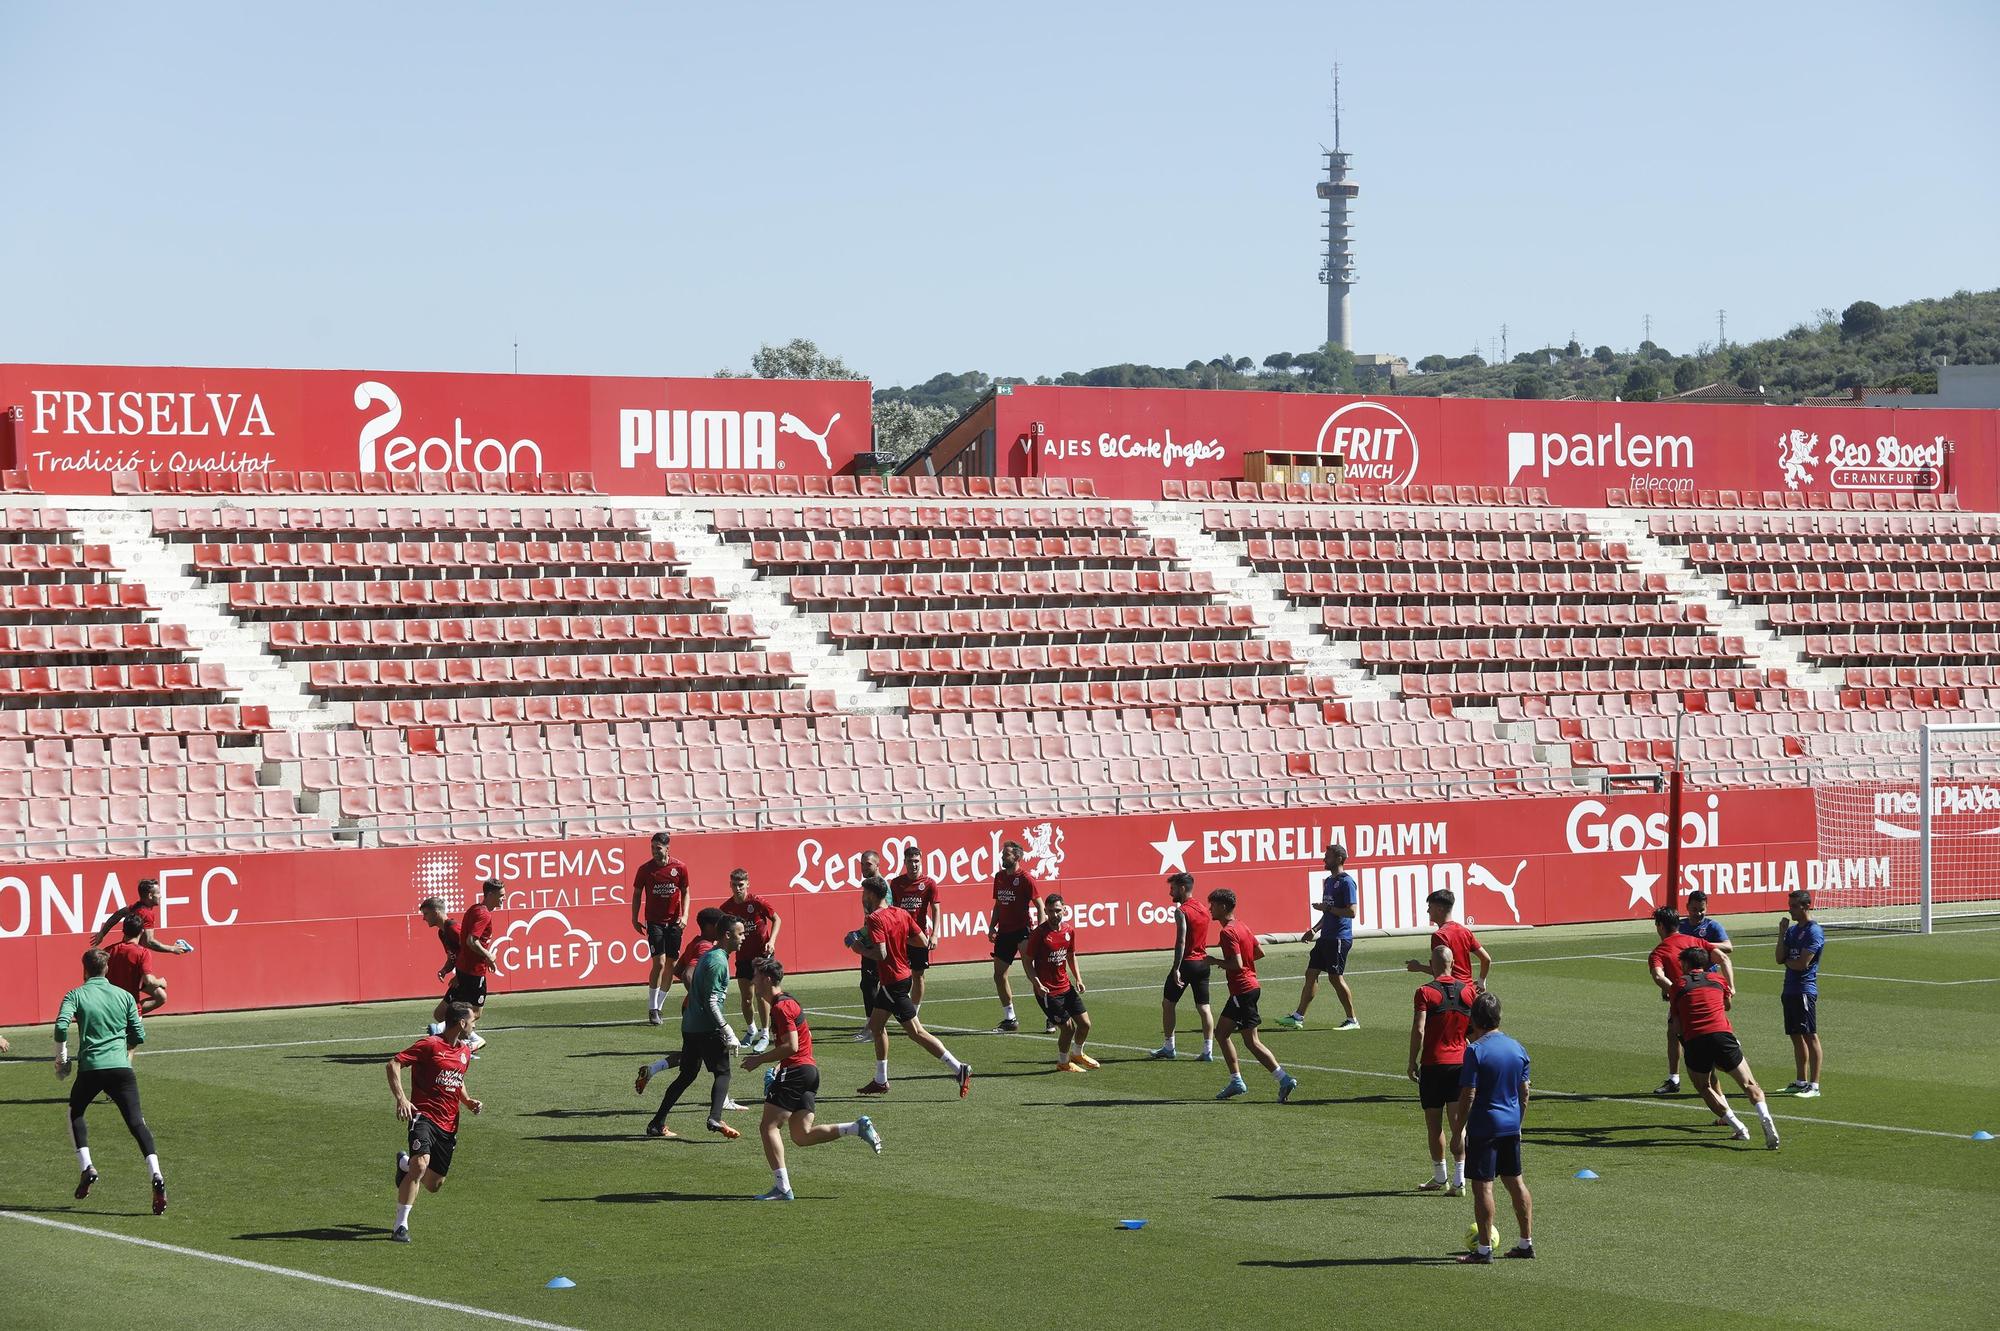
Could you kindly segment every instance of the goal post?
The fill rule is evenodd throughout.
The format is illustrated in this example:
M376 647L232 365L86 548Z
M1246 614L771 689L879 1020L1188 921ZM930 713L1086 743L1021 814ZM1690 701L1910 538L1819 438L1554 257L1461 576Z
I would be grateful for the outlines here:
M1815 898L1819 916L1826 925L1931 933L1940 921L1975 915L2000 914L2000 723L1927 724L1915 733L1873 737L1869 752L1823 762L1813 782L1822 886Z

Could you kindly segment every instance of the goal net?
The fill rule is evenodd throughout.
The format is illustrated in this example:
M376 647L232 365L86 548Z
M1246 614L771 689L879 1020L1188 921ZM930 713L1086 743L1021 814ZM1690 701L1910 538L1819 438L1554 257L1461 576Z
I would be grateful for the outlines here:
M1815 900L1816 917L1825 925L1930 932L1936 922L1963 916L2000 913L2000 724L1927 725L1913 735L1879 737L1877 751L1827 764L1815 775L1814 786L1822 883Z

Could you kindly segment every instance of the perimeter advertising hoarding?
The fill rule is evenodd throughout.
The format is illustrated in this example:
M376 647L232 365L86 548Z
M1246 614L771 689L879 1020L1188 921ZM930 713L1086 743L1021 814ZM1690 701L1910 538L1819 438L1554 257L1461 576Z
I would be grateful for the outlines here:
M1001 475L1092 478L1101 496L1158 499L1163 480L1241 479L1246 454L1256 451L1333 452L1346 457L1348 480L1370 486L1423 484L1539 488L1558 506L1601 507L1612 488L1657 498L1724 490L1956 495L1962 508L1987 512L2000 506L1999 413L1974 411L1333 396L1283 393L1017 386L995 400L995 441Z
M855 963L840 941L861 917L857 857L872 848L893 868L914 839L944 900L937 960L954 963L985 957L989 883L1005 839L1023 842L1027 872L1070 903L1081 952L1129 951L1170 945L1165 876L1191 870L1201 891L1225 885L1240 894L1242 917L1262 935L1305 929L1327 844L1351 847L1363 930L1418 927L1429 891L1449 887L1472 927L1637 919L1667 899L1664 798L1566 796L1459 804L1417 804L723 834L682 834L674 849L689 864L698 908L725 897L728 871L740 864L784 919L777 952L796 971L839 970ZM497 944L504 971L494 992L643 983L648 953L631 921L630 883L647 845L644 838L92 861L0 867L0 1025L47 1020L62 992L77 983L87 934L149 875L163 882L162 937L195 943L192 955L154 958L172 996L168 1013L404 998L438 993L439 946L413 909L433 892L458 911L487 876L507 884ZM1876 881L1890 871L1887 856L1827 862L1817 859L1811 792L1785 790L1692 796L1683 815L1684 889L1706 888L1716 913L1781 910L1789 887Z
M843 472L871 445L871 392L865 381L792 381L155 367L0 365L0 464L27 471L49 494L107 494L116 470L155 475L204 472L249 477L268 471L408 473L590 473L606 494L659 494L667 472L827 475Z

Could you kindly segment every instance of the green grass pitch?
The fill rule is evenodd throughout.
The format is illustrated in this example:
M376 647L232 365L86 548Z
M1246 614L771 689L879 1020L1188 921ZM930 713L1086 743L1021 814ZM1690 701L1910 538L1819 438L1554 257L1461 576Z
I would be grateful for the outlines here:
M997 1015L985 966L934 971L925 1017L976 1070L971 1099L960 1102L940 1066L897 1037L892 1096L865 1104L851 1092L871 1075L867 1046L846 1041L857 1014L851 974L796 978L818 1039L827 1121L869 1111L887 1138L882 1157L851 1140L790 1153L796 1204L750 1204L770 1182L748 1111L732 1144L700 1131L702 1081L672 1119L682 1142L639 1136L656 1097L632 1094L634 1067L679 1037L639 1023L641 990L494 996L470 1086L488 1110L462 1124L458 1161L443 1192L418 1201L410 1247L388 1243L391 1157L401 1143L380 1064L417 1029L428 1003L156 1019L138 1072L173 1190L170 1213L154 1219L137 1155L108 1103L91 1112L99 1188L80 1203L45 1031L14 1029L0 1084L0 1327L97 1327L111 1317L152 1328L501 1326L465 1312L389 1300L387 1290L590 1331L743 1321L770 1327L1284 1325L1335 1316L1347 1325L1660 1326L1716 1320L1808 1328L1977 1323L2000 1297L1993 1235L2000 1226L2000 1144L1970 1141L1975 1129L2000 1132L2000 931L1974 925L1926 938L1834 933L1822 971L1825 1095L1814 1102L1775 1097L1784 1149L1728 1141L1692 1096L1654 1100L1663 1069L1663 1008L1641 971L1651 927L1594 926L1489 935L1507 1028L1531 1050L1537 1091L1525 1132L1540 1258L1476 1269L1445 1264L1470 1225L1470 1202L1414 1193L1428 1171L1413 1086L1402 1078L1410 1010L1409 940L1363 940L1350 963L1364 1029L1335 1034L1339 1004L1324 986L1304 1031L1266 1034L1302 1086L1289 1106L1252 1064L1248 1098L1218 1105L1223 1067L1193 1063L1192 1010L1183 1006L1180 1062L1154 1065L1162 955L1084 958L1100 1072L1057 1077L1050 1040L987 1033ZM1768 919L1739 919L1737 1031L1767 1087L1791 1080ZM1306 949L1281 946L1263 964L1266 1021L1290 1010ZM30 1223L24 1215L350 1282L333 1285ZM738 1075L738 1099L755 1102L760 1074Z

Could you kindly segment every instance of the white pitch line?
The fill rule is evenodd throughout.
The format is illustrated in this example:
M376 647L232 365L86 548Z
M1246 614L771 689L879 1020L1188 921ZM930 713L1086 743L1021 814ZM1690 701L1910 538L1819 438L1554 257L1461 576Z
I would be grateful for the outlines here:
M1597 1095L1535 1087L1535 1095L1591 1103L1612 1103L1649 1107L1680 1108L1709 1114L1708 1106L1698 1101ZM1871 1124L1786 1114L1784 1121L1913 1135L1921 1135L1961 1141L1971 1140L1970 1134L1895 1125ZM1284 1067L1313 1072L1389 1080L1409 1084L1407 1074L1306 1064L1286 1061ZM989 1029L926 1026L935 1034L994 1036L1003 1034ZM849 1017L859 1005L832 1008L805 1008L808 1013L833 1017ZM1086 1042L1094 1047L1144 1053L1152 1052L1143 1046L1092 1040ZM1003 1038L1055 1041L1056 1036L1025 1032L1005 1033Z
M1850 980L1874 982L1897 983L1931 986L1953 986L2000 983L2000 977L1990 977L1948 980L1941 980L1904 977L1887 977L1837 972L1822 969L1819 974L1821 980ZM1771 974L1785 974L1785 970L1775 967L1756 967L1736 964L1734 970Z
M421 1296L236 1257L7 1210L0 1210L0 1218L119 1242L236 1267L479 1318L546 1331L577 1331L566 1325Z

